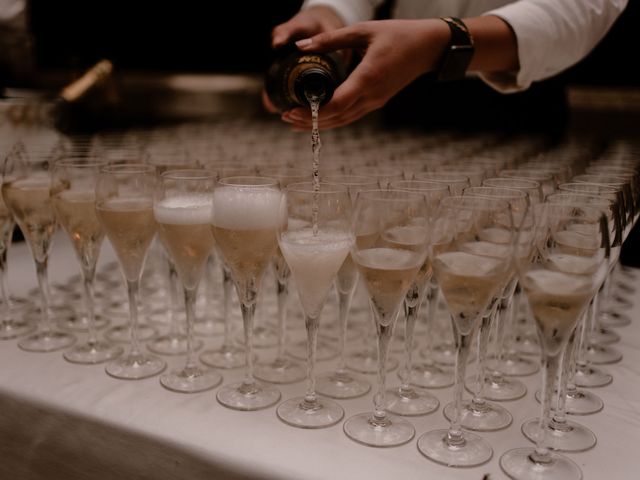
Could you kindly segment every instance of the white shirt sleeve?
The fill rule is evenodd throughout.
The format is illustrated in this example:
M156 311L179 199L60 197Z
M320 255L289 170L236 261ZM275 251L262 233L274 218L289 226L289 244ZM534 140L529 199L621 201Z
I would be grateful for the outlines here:
M506 21L512 27L517 39L520 71L510 73L485 73L480 75L482 79L494 88L504 93L519 91L528 88L533 82L550 77L568 68L586 56L605 35L626 6L628 0L519 0L485 13L485 15L495 15Z
M345 23L345 25L349 25L363 21L372 20L374 16L375 10L384 0L305 0L303 4L302 9L320 5L332 7Z

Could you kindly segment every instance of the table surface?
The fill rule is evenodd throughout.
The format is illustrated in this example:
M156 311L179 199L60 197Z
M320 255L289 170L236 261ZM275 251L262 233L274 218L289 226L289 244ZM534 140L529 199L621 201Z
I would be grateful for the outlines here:
M519 431L523 421L537 415L540 408L532 396L540 382L539 374L522 378L529 390L525 398L503 404L513 415L513 424L506 430L481 434L494 448L493 458L485 465L468 469L452 469L431 462L417 451L416 439L400 447L379 449L359 445L345 436L341 424L325 429L303 430L284 425L276 416L274 407L259 412L238 412L223 407L215 400L215 390L191 395L172 393L161 387L156 377L138 381L122 381L106 376L103 365L85 366L68 364L59 352L39 354L20 351L14 339L0 343L0 479L41 478L53 479L108 478L172 479L231 478L323 479L458 478L462 479L503 478L498 461L501 454L511 448L531 445ZM610 386L592 390L604 400L605 408L601 413L575 418L597 434L598 444L590 451L568 455L581 467L585 478L632 479L640 442L640 323L637 318L640 311L640 271L628 274L636 291L627 296L634 306L626 312L633 320L632 324L619 330L622 340L616 346L624 355L622 362L607 367L615 377ZM15 244L9 254L9 283L13 294L24 295L36 285L33 262L24 244ZM63 282L78 269L68 241L58 233L50 259L51 280ZM439 410L431 415L410 418L416 429L416 438L428 430L448 427L441 408L452 398L452 388L431 390L441 403ZM346 417L372 409L372 397L370 393L362 398L340 401ZM304 382L280 386L283 400L303 393ZM241 379L241 370L222 371L225 384ZM105 244L100 264L113 260L113 251ZM164 357L171 366L181 366L183 357ZM329 370L334 362L318 362L317 371ZM389 384L398 384L395 372L388 376Z

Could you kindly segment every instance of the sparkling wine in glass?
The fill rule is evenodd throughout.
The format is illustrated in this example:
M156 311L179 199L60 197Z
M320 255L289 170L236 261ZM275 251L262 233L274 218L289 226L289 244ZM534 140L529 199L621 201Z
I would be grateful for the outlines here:
M449 197L441 201L437 222L441 230L450 232L450 246L446 251L434 255L432 263L435 274L450 312L455 335L456 351L454 401L449 429L433 430L422 435L418 441L418 450L429 459L448 466L469 467L487 462L492 457L492 447L480 436L462 431L461 422L465 373L472 339L493 298L499 294L504 278L508 275L511 263L509 255L489 255L480 234L488 229L505 229L509 235L512 229L511 214L508 203L495 198Z
M156 232L156 223L153 210L154 191L156 180L154 167L142 164L106 165L101 169L96 190L96 212L106 234L114 249L126 281L129 301L130 321L130 346L128 352L106 366L106 372L113 377L121 379L141 379L160 374L167 366L163 360L142 352L138 336L138 307L139 285L146 258L147 252Z
M352 231L356 239L351 252L369 296L376 322L378 350L378 379L376 392L373 398L374 412L355 414L344 423L345 434L356 442L371 446L384 447L399 445L409 442L415 435L414 425L399 417L389 415L386 410L386 361L389 345L400 307L416 277L427 259L429 237L427 204L425 197L419 193L393 190L379 191L360 192L356 201L355 211L352 220ZM409 248L402 243L390 244L386 238L399 229L410 229L424 232L424 242L413 242Z
M222 380L222 375L212 370L205 370L199 367L194 358L193 335L193 326L195 319L195 306L197 290L214 243L210 225L215 175L204 170L170 170L161 175L156 190L154 206L154 214L160 239L172 259L183 287L185 301L186 319L187 358L184 367L161 376L160 383L169 390L186 393L193 393L208 390L218 385Z
M76 336L55 330L51 327L50 292L48 281L48 259L51 247L51 240L56 230L57 224L50 196L50 163L52 159L49 154L37 155L28 159L23 149L18 149L11 152L4 161L2 195L5 205L21 230L28 244L35 262L41 300L40 313L40 326L37 332L20 340L17 345L25 351L48 352L63 349L70 346L76 341Z
M501 456L500 464L504 472L512 478L578 479L583 477L579 467L569 458L551 451L548 428L554 384L560 365L562 353L578 321L604 280L608 268L610 249L609 229L606 216L600 209L577 205L545 204L536 209L536 234L533 238L536 253L533 261L516 253L515 258L521 285L533 314L541 341L543 376L542 405L536 447L512 449ZM529 248L526 243L518 241L515 249Z
M347 257L352 243L352 237L349 227L351 204L346 186L322 184L317 191L311 183L291 184L286 191L287 224L282 227L279 236L280 249L292 273L304 313L307 332L307 387L305 395L287 400L277 407L278 417L287 424L301 428L321 428L337 424L344 416L344 411L337 403L317 396L315 389L315 352L321 312L336 275Z
M218 391L217 398L220 403L229 408L240 410L259 410L274 405L280 398L280 391L275 387L257 382L253 374L254 367L253 348L253 326L256 304L264 273L272 258L278 245L277 233L285 220L281 205L282 195L277 180L266 177L229 177L220 179L214 192L211 225L216 247L231 273L241 306L245 338L246 368L245 378L240 382L225 386Z
M59 223L70 239L81 267L84 305L88 323L88 340L64 352L64 358L71 363L94 364L110 361L122 354L123 349L104 340L98 340L95 318L94 296L95 270L104 237L104 231L97 217L96 210L96 185L101 167L105 166L104 162L90 158L80 158L66 157L56 161L53 167L51 183L51 200Z

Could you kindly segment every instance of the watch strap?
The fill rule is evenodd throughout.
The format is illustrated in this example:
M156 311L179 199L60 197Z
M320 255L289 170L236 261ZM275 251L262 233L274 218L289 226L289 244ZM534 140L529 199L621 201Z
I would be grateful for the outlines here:
M457 80L464 78L467 69L471 61L474 51L474 43L473 38L467 27L461 19L453 17L445 17L441 18L449 27L451 32L451 38L449 46L445 52L438 71L438 80L443 81L448 81Z

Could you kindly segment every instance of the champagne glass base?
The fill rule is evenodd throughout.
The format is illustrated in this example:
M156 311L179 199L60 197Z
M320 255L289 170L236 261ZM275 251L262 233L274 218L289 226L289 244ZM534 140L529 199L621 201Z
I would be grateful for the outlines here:
M123 349L121 346L113 345L107 342L97 341L98 342L91 343L87 342L76 346L71 349L64 352L63 356L68 362L79 364L98 364L113 360L123 353Z
M271 385L255 382L248 384L244 382L240 382L228 385L220 389L216 396L219 403L228 408L236 410L247 411L252 411L265 409L274 405L281 399L281 393L277 388Z
M112 327L105 331L104 335L107 340L114 342L129 343L131 339L131 333L129 324L125 324ZM137 327L137 336L139 341L143 342L149 340L157 335L157 331L155 328L148 325L139 325Z
M488 462L493 457L493 451L489 443L477 435L468 432L464 432L464 442L460 445L451 445L448 441L448 429L440 429L428 432L424 434L418 439L417 446L419 451L427 458L437 463L451 467L474 467Z
M597 329L588 336L590 343L603 345L610 344L619 342L621 338L617 333L612 330L608 328L601 327Z
M611 384L613 380L613 376L604 370L599 368L594 367L587 364L585 367L578 367L575 373L574 380L575 384L579 387L590 388L603 387Z
M518 380L504 377L499 378L488 375L485 380L483 396L486 400L497 401L508 401L520 399L526 395L527 389L525 385ZM476 377L469 377L465 383L465 387L468 392L473 394L476 387Z
M166 327L170 325L172 321L170 309L166 308L160 309L154 309L149 311L145 314L145 318L148 323L157 326L162 327ZM125 307L126 309L126 302Z
M216 350L207 350L200 355L200 361L204 364L216 368L231 369L243 367L246 363L246 356L244 348L233 345L227 346L224 345Z
M524 332L525 333L520 333L515 337L514 347L517 352L523 355L540 355L540 349L539 342L537 337L537 333L533 332L528 333Z
M77 340L75 336L71 334L53 330L46 332L37 332L20 340L18 343L18 347L25 351L34 352L50 352L64 349L74 344Z
M502 406L486 401L480 405L474 405L472 401L462 401L462 409L460 417L460 424L466 429L474 431L495 431L504 429L511 425L513 418L511 414ZM453 419L455 412L455 402L451 402L444 407L443 412L444 416L450 421Z
M448 387L454 384L454 376L453 371L444 369L433 363L421 363L414 366L411 373L410 384L425 388L443 388Z
M438 345L434 346L434 347L431 353L431 356L434 361L442 365L451 366L455 365L456 357L456 352L453 343L447 343L449 342ZM473 360L471 353L469 356L469 363Z
M151 352L162 355L181 355L186 354L188 350L187 341L187 336L180 333L174 334L167 334L149 341L146 346ZM194 352L202 348L204 343L201 340L193 339L192 344L192 348Z
M622 360L623 355L620 351L613 347L606 345L596 345L592 344L588 346L585 355L585 360L596 365L616 363Z
M279 405L276 411L279 419L289 425L300 428L312 429L329 427L334 425L341 421L344 416L344 410L334 401L327 399L322 399L316 398L316 402L307 402L304 397L297 397L285 401Z
M348 356L346 360L346 364L349 369L360 373L371 374L377 373L379 365L378 364L377 353L374 351L362 351L360 352L356 352ZM388 356L386 364L386 371L389 372L394 370L399 367L399 362L396 357Z
M547 463L536 462L532 456L535 452L535 448L516 448L508 451L501 456L500 461L501 468L506 475L512 479L525 480L578 480L582 479L582 473L579 467L571 460L563 455L554 453L550 453L551 462Z
M372 385L367 381L356 377L345 371L324 372L316 377L316 391L324 396L337 399L345 399L356 398L364 395L370 391Z
M351 417L344 423L343 428L346 435L356 442L364 445L376 447L392 447L402 445L411 441L415 435L415 429L411 423L399 417L387 415L382 423L375 420L374 413L370 412L355 415Z
M35 323L19 319L10 319L0 323L0 340L8 340L20 337L28 334L33 332L36 328Z
M579 389L574 392L568 393L565 399L565 412L572 415L588 415L600 412L604 407L604 403L601 398L589 391ZM541 391L537 390L535 396L535 397L539 404L541 400ZM554 410L553 405L551 410Z
M420 416L432 413L438 409L439 405L439 400L425 389L411 387L405 391L400 388L390 389L386 390L386 400L387 398L386 410L394 414L404 416Z
M294 383L303 380L306 376L306 371L305 366L298 362L292 360L286 357L275 358L271 363L262 363L255 366L254 376L259 379L270 383L285 384Z
M167 374L163 374L160 378L160 382L162 386L171 391L182 393L196 393L206 391L217 387L222 381L222 376L218 373L212 370L204 370L196 366L194 367L188 367L178 370L174 370Z
M256 326L253 331L252 343L254 348L271 348L277 346L279 339L276 331L269 327L265 326ZM236 342L244 346L244 332L240 331L236 337Z
M135 380L142 379L154 376L165 370L166 364L163 360L153 356L142 353L134 353L130 352L108 364L105 368L106 373L114 378L128 380Z
M610 311L603 314L599 319L600 323L603 327L612 328L617 328L627 326L631 324L631 320L629 316L618 312Z
M193 333L196 335L206 337L211 337L220 336L224 335L225 329L224 323L216 321L208 320L210 321L196 321L193 326Z
M567 420L561 424L555 424L550 421L545 439L546 446L552 450L570 452L579 452L588 450L592 448L596 445L597 441L595 434L590 430L584 426L576 422ZM521 430L525 437L535 444L540 435L539 419L531 419L522 424Z
M489 360L487 364L488 368L497 370L508 376L527 376L532 375L538 372L540 367L539 366L540 362L527 358L516 353L508 354L501 363L498 363L496 359Z
M57 322L58 327L64 330L79 332L85 332L89 331L90 322L87 316L71 314L58 319ZM94 324L96 329L99 330L104 328L111 322L108 318L102 314L96 313L94 317Z

